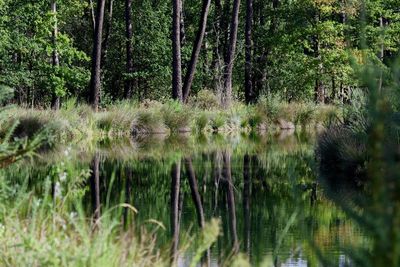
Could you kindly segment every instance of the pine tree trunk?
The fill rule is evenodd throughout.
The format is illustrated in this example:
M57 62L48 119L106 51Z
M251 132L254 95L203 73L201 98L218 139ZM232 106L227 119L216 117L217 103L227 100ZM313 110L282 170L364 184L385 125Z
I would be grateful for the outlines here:
M95 29L94 36L93 52L92 59L91 78L90 85L89 102L94 110L97 112L99 107L101 87L101 66L102 36L103 28L104 14L105 0L98 0L97 5L97 12Z
M181 29L180 25L181 19L180 20L181 14L181 0L173 0L173 15L172 44L173 60L172 64L173 66L172 89L172 98L179 101L183 101L182 88L182 81L181 58Z
M203 0L203 6L198 30L195 41L193 47L191 58L188 67L183 88L183 98L184 102L187 102L190 91L193 81L195 73L196 67L200 53L204 37L206 30L208 14L210 8L211 0Z
M245 38L245 100L247 104L254 102L255 98L253 89L252 78L253 74L252 73L253 66L252 65L252 55L253 43L252 38L253 16L253 0L246 0L246 15Z
M52 55L52 59L53 69L57 69L59 65L59 57L57 49L57 37L58 33L57 16L57 6L55 1L54 0L51 4L51 11L54 16L54 22L52 36L53 50ZM55 91L53 91L52 102L52 109L55 110L59 110L60 106L60 98Z
M132 10L131 12L132 6L132 0L125 0L125 10L126 42L126 71L128 75L133 73L133 62L132 41ZM131 98L133 93L133 83L131 78L127 78L125 81L125 93L124 91L125 98Z
M227 55L225 61L224 84L222 95L222 106L226 107L230 106L232 98L232 76L234 60L236 49L237 38L239 19L240 0L234 0L231 20L230 33L230 37L227 51Z

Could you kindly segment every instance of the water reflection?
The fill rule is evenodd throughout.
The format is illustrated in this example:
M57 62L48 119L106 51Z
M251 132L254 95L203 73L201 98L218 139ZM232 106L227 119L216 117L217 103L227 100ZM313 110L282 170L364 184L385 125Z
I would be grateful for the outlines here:
M317 246L323 254L333 259L339 267L343 262L343 254L339 248L340 244L361 236L351 221L319 192L313 170L314 158L313 135L287 133L287 135L269 136L236 136L224 138L220 136L204 137L179 137L157 138L116 143L105 143L94 152L84 156L79 150L69 159L70 173L87 168L92 170L87 184L88 190L82 200L82 204L96 223L103 212L124 203L134 206L139 212L134 215L125 207L112 213L127 227L154 229L154 225L147 223L150 218L166 226L167 231L159 231L157 237L159 247L170 247L171 265L187 266L191 259L193 251L180 254L183 236L189 231L193 233L199 232L204 226L205 222L215 217L221 219L222 233L217 242L206 252L201 261L201 266L213 266L221 264L229 256L242 252L248 256L253 265L257 266L264 262L268 266L319 266L313 246ZM35 172L30 172L33 181L39 177L48 175L51 163L47 163L42 166L35 165Z

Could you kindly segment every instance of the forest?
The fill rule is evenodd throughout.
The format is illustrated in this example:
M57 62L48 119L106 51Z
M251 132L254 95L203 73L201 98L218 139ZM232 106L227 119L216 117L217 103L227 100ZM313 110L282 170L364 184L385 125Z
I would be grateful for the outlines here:
M95 107L104 107L123 98L141 101L148 99L164 101L170 98L188 103L200 90L209 90L219 97L219 102L243 101L254 104L261 97L267 95L278 95L288 102L304 100L320 103L331 103L344 102L351 98L352 89L359 87L360 83L354 64L362 63L365 57L373 61L386 72L388 66L396 57L399 47L398 1L318 0L290 1L279 0L271 1L190 1L91 1L72 0L64 1L12 1L3 0L0 4L1 53L0 83L15 90L13 102L28 107L57 108L69 98L74 97Z
M0 0L0 266L242 266L281 267L285 266L396 267L400 265L400 0L7 0Z

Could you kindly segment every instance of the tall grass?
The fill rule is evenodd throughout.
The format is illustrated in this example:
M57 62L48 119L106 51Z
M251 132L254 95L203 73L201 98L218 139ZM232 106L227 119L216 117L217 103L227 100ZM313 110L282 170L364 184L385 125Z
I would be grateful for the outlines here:
M307 127L323 123L327 124L333 118L340 116L337 108L330 106L319 106L309 103L286 103L275 97L263 98L255 105L249 106L239 103L234 103L231 108L227 110L215 105L212 100L211 93L207 92L204 97L194 100L187 106L174 101L163 103L155 101L147 101L140 104L129 101L123 101L112 105L100 112L94 113L89 106L76 103L75 99L68 100L60 111L26 109L18 107L13 107L13 111L7 118L4 123L10 126L16 121L20 121L12 137L32 137L41 129L46 127L51 129L57 143L65 143L73 141L82 140L89 142L100 139L136 135L146 135L156 133L202 132L215 132L226 133L253 130L264 130L268 128L279 128L281 121L293 122L299 126ZM208 106L206 101L211 101Z

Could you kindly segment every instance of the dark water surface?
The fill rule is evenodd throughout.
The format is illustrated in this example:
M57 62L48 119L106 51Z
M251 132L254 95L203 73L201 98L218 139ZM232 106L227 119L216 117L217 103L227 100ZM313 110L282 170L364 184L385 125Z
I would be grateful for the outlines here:
M172 253L184 243L188 234L195 234L213 217L221 220L221 235L202 260L203 266L217 266L229 256L238 252L246 253L254 266L319 266L317 252L335 262L336 266L345 266L348 262L340 247L348 242L363 239L362 235L352 221L348 220L342 211L326 198L316 182L314 151L315 135L307 133L282 133L278 135L252 136L167 137L157 136L122 142L108 142L94 148L76 147L64 149L48 161L36 163L35 170L29 172L33 181L39 176L43 177L53 172L59 173L60 181L54 181L56 193L62 194L63 176L79 176L86 170L87 174L83 180L83 204L86 211L94 217L101 216L102 212L121 203L128 203L139 211L136 215L126 208L119 216L124 224L151 231L158 227L157 236L158 245L163 248L173 246ZM188 266L192 255L191 250L178 257L178 266ZM32 186L41 188L38 183L32 182Z

